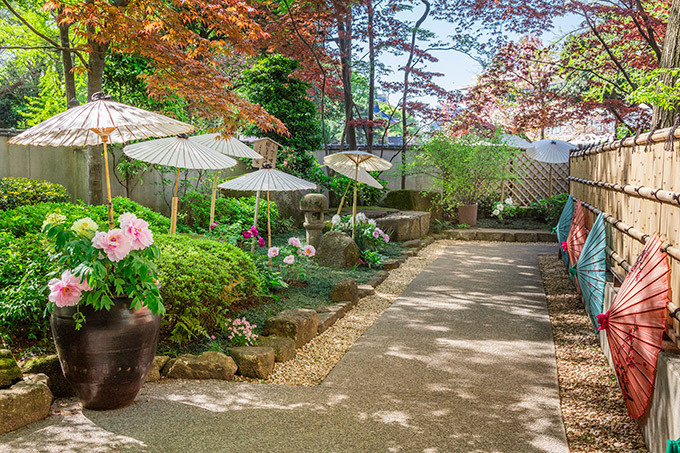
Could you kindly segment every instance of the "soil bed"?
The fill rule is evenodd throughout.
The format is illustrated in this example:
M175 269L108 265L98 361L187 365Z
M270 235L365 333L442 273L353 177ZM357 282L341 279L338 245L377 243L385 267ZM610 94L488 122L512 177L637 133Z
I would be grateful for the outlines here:
M640 431L635 421L629 416L613 370L609 367L606 358L600 348L597 337L586 313L584 305L564 267L563 261L555 256L540 256L539 260L555 342L563 419L571 452L647 452Z

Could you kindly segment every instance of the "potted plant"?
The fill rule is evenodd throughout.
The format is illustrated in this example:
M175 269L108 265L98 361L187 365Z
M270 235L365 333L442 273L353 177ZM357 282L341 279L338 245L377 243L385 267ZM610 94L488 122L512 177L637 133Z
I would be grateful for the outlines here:
M43 232L52 243L48 250L57 262L60 269L56 277L49 281L52 332L64 375L73 386L84 407L99 410L114 409L127 406L133 402L142 386L151 367L155 354L161 317L165 311L155 278L156 270L154 261L161 255L146 222L127 212L119 217L119 227L106 231L98 231L99 226L90 218L83 218L67 226L63 215L51 213L43 223Z
M486 135L479 131L460 136L450 136L441 131L434 133L414 159L410 169L411 173L429 175L433 182L433 190L436 194L434 201L451 215L457 214L459 223L475 226L477 222L477 202L498 190L500 181L511 177L506 167L514 155L513 150L501 142L498 131Z

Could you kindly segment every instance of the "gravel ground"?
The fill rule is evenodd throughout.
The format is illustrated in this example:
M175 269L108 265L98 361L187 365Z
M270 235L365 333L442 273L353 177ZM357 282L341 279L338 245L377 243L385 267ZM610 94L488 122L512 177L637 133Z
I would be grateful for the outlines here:
M599 344L583 304L565 270L563 261L555 256L540 256L539 260L555 342L562 411L569 445L572 452L647 452L637 423L628 415L614 372L609 366Z
M396 270L390 271L389 277L376 288L376 294L362 298L356 306L321 335L317 336L299 350L294 360L275 364L274 371L268 380L259 382L290 385L314 386L320 383L356 341L378 318L392 303L421 271L434 261L452 241L437 241L419 252L417 256L410 258ZM257 382L251 379L236 376L235 380Z

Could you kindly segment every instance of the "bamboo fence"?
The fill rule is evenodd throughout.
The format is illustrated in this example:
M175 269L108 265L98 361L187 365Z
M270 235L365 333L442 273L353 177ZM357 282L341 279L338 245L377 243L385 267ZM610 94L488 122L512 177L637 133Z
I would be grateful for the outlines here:
M604 212L607 222L607 239L608 265L617 280L621 281L640 252L649 236L657 232L666 240L665 249L669 256L671 269L671 295L667 319L667 335L680 347L680 254L680 178L680 129L668 128L603 144L582 147L570 154L570 192L584 203L587 228L591 227L597 213Z

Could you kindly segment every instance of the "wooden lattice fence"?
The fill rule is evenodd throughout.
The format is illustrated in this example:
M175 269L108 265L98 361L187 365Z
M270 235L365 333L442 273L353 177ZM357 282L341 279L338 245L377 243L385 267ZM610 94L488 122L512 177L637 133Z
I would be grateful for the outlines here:
M510 196L516 202L524 206L556 194L568 192L569 188L569 163L555 164L550 164L534 160L523 153L514 158L509 167L509 171L516 177L503 182L501 191L503 198Z
M648 236L658 232L668 243L667 251L670 260L672 297L670 310L676 311L680 304L680 213L680 130L663 129L652 133L579 150L571 154L570 193L587 204L586 226L590 228L595 218L593 210L599 210L610 216L607 226L607 243L610 259L609 267L619 281L626 275L627 269L640 253ZM670 316L670 311L667 320L667 334L680 346L680 321Z

